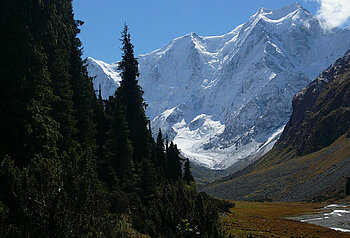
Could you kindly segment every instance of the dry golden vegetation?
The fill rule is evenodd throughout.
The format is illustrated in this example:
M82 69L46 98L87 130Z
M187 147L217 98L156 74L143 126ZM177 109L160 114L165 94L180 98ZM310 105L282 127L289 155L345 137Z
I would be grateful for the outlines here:
M314 200L321 201L328 200L332 198L341 199L345 194L345 189L346 179L349 175L350 167L350 139L343 135L331 145L311 154L299 157L292 152L279 151L273 150L262 159L253 164L241 172L236 174L229 179L210 184L201 189L213 196L234 200L248 200L252 201L267 200L302 201L309 201Z
M235 207L230 210L232 212L221 215L220 222L227 236L231 235L235 237L242 237L247 238L251 233L253 237L321 237L329 238L336 237L350 237L350 234L339 232L326 228L314 225L286 219L286 217L299 215L307 213L317 212L316 209L324 206L324 204L318 203L305 203L263 202L249 202L237 201L235 203Z

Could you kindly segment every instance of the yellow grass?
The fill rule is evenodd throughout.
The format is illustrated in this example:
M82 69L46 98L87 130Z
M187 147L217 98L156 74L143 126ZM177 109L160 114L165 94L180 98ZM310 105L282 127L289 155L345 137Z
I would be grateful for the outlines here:
M329 238L336 237L350 237L350 234L342 233L314 225L286 219L284 218L288 216L294 216L313 212L317 212L317 208L324 206L324 204L306 203L272 203L266 202L262 203L258 202L248 202L236 201L235 204L236 204L235 208L231 209L231 213L223 214L220 218L220 223L227 236L230 234L238 237L242 237L246 238L250 233L255 237L325 237Z

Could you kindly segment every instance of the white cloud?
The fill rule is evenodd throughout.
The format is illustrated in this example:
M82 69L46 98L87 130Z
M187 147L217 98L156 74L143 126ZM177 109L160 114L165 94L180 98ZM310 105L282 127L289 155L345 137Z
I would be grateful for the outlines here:
M332 28L342 26L347 23L350 19L350 0L313 0L311 1L315 1L320 4L320 6L318 10L317 15L325 24L327 28L332 29Z

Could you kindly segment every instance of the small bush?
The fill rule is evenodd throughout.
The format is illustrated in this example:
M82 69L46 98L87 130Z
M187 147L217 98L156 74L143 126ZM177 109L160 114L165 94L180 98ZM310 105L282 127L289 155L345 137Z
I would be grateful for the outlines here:
M224 200L215 198L212 198L213 203L215 204L220 212L230 212L229 210L230 208L234 208L235 207L235 203L232 202L228 200Z

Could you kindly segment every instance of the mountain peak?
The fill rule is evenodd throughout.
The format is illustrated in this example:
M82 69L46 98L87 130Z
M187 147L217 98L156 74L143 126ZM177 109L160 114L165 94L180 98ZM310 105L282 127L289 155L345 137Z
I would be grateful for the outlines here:
M273 9L261 8L251 17L256 18L266 18L270 20L280 20L284 19L290 15L294 13L300 13L306 16L307 16L311 15L308 10L304 9L299 3L293 3L295 4L288 5L279 9Z
M303 9L301 5L299 3L295 3L293 4L287 5L279 9L273 9L265 8L263 7L259 8L258 12L259 14L264 13L269 13L273 12L275 13L279 12L287 14L289 14L297 10L302 9Z
M198 36L195 32L191 32L190 35L193 37L198 37Z
M267 152L279 136L280 130L288 120L292 109L291 101L294 95L337 58L350 48L350 31L341 29L325 34L317 28L317 20L298 4L293 4L277 10L261 9L257 14L231 32L220 36L202 36L192 33L176 38L162 48L139 57L140 84L145 91L144 98L148 105L146 114L153 122L153 131L158 131L159 127L168 132L185 155L192 160L211 168L222 169L251 156ZM115 91L118 84L117 69L108 65L91 63L88 69L91 76L95 76L95 90L101 83L102 93ZM181 113L172 112L170 118L163 116L174 108L181 109ZM201 115L206 120L194 120Z

